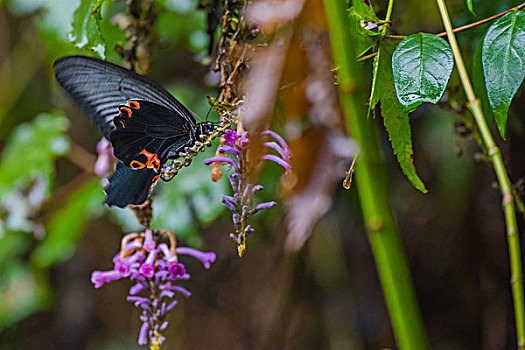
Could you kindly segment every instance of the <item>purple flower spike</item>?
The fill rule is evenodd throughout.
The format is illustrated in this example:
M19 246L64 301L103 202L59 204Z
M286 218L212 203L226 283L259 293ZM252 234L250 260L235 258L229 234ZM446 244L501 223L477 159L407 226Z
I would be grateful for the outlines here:
M227 145L232 146L233 146L239 137L239 135L235 132L231 130L226 130L223 136L225 141L226 141Z
M109 271L94 271L92 274L91 278L91 282L94 284L95 288L99 288L105 283L113 281L121 278L120 272L113 270Z
M178 254L189 255L200 260L203 265L206 269L209 269L211 265L215 260L217 255L213 252L201 252L197 250L187 247L180 247L175 249Z
M141 345L147 345L147 341L148 329L149 327L148 322L144 322L141 327L139 334L138 344Z
M188 297L192 294L184 288L173 284L175 280L183 280L191 278L183 264L178 263L178 255L173 253L170 248L170 244L176 245L173 233L165 231L160 233L159 240L167 236L169 243L160 243L157 247L153 237L153 232L148 229L140 236L144 237L144 250L140 238L126 244L123 250L116 255L113 260L115 266L113 271L95 271L92 275L92 281L96 288L100 288L104 283L113 281L123 277L128 277L131 281L135 281L129 292L127 300L134 303L134 305L142 310L140 317L141 325L138 341L139 345L154 344L161 345L165 339L162 333L167 328L166 312L172 309L177 303L174 299L178 293ZM176 252L194 256L200 260L207 269L215 259L215 254L200 252L190 248L181 248ZM128 256L122 260L120 256ZM148 254L144 251L149 248Z
M248 132L244 131L241 135L239 141L239 146L241 149L245 149L248 147L249 141L248 136Z
M233 197L224 195L222 198L222 203L225 204L227 208L234 212L238 210L237 209L235 206L235 200Z
M148 252L150 252L154 250L156 245L154 240L153 239L152 230L148 229L146 229L145 234L145 238L143 248Z

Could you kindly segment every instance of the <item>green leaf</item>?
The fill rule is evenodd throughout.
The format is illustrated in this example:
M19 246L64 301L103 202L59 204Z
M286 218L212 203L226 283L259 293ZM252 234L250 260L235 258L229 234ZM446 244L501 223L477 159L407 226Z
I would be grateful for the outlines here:
M473 0L466 0L467 7L470 13L474 16L476 16L476 14L473 7Z
M89 218L103 209L102 204L104 196L100 182L100 178L96 177L85 184L70 195L65 204L61 209L54 213L47 223L46 228L47 234L41 245L35 250L32 256L32 260L38 267L47 267L59 262L67 260L74 252L78 241L85 228Z
M376 23L381 21L377 16L371 4L367 4L364 0L353 0L351 10L355 11L358 16L363 20L369 21L372 22L376 22Z
M404 173L414 186L423 193L427 192L426 188L418 176L416 172L412 156L413 152L410 126L409 121L408 114L398 100L395 91L392 69L392 53L394 49L392 45L385 41L380 44L376 58L377 62L377 74L375 92L374 97L370 104L372 108L379 102L381 103L381 113L384 120L384 124L389 136L393 149L401 168Z
M91 13L97 21L102 19L101 14L101 8L105 0L96 0L94 5L93 6Z
M477 46L473 57L472 72L472 77L473 87L476 95L480 100L481 105L483 113L488 125L491 126L494 122L494 115L490 106L485 82L485 77L483 72L482 53L483 41L485 36L483 36L479 42Z
M393 54L392 61L392 66L396 92L400 103L409 111L414 109L424 102L437 103L440 99L445 89L451 74L454 63L453 53L448 43L443 39L431 34L421 33L414 34L406 38L398 45Z
M100 23L101 16L99 11L102 4L102 0L80 0L80 4L75 11L73 16L72 29L69 35L69 41L75 44L75 46L81 49L88 49L94 52L101 58L105 58L105 42L100 30L99 21Z
M43 176L48 179L54 171L54 161L57 156L65 154L69 149L69 140L65 134L69 124L68 119L64 117L61 113L49 114L39 114L32 122L22 124L15 130L10 138L10 141L4 149L0 162L0 195L6 193L15 186L24 186L30 182L32 178L39 176Z
M519 11L513 11L494 22L487 32L483 42L482 55L482 60L486 86L490 105L491 105L501 136L505 139L508 110L515 94L522 83L525 76L525 14Z

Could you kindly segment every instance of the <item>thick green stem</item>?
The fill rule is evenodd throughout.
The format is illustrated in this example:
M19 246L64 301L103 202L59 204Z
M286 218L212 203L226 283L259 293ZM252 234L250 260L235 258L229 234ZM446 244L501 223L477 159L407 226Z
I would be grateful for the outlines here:
M511 278L511 288L513 296L518 348L525 349L525 320L523 279L522 272L521 252L517 226L516 214L515 210L511 184L505 167L501 153L494 140L484 117L479 101L475 95L462 58L460 50L452 30L452 26L444 0L436 0L439 8L446 32L453 52L460 77L468 102L469 109L473 115L481 135L486 150L492 162L503 198L502 203L506 223L507 233L507 239L509 250Z
M407 265L391 208L386 170L378 144L374 121L366 118L366 105L365 94L358 91L359 83L362 79L362 71L356 60L355 43L352 42L349 22L347 15L347 0L324 0L329 25L334 59L338 69L339 92L350 136L360 145L359 159L356 165L356 183L370 242L391 320L394 333L399 349L412 349L423 350L429 348Z

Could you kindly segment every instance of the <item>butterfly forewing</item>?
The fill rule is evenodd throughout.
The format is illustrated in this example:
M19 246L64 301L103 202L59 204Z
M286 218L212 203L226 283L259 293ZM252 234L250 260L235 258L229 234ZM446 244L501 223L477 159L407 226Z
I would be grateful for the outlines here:
M179 149L185 146L191 145L194 141L194 127L184 119L177 117L174 112L164 107L151 102L139 100L131 100L119 107L121 114L114 120L115 130L110 133L110 140L114 148L115 156L126 165L134 169L140 169L144 167L151 167L157 170L157 163L161 165L166 161L169 150L173 148Z
M88 114L104 136L109 139L109 135L113 129L113 120L119 113L118 105L123 105L131 99L139 99L155 103L175 112L178 117L183 119L191 125L195 125L195 120L189 111L167 91L163 88L151 82L146 78L131 71L117 65L86 56L68 56L56 60L54 64L55 76L58 82L83 109Z

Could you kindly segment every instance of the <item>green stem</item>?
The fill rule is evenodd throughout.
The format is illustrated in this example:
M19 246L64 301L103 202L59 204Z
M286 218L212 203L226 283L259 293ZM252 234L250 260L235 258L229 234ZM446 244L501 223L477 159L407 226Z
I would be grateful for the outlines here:
M387 8L387 12L385 17L385 21L388 22L390 22L391 17L393 9L393 6L394 0L389 0L388 6Z
M394 333L399 349L412 349L423 350L429 348L411 279L391 208L387 177L382 155L379 149L374 120L366 118L366 94L358 89L362 79L362 70L356 61L355 44L352 40L347 15L347 0L324 0L329 27L335 64L339 67L338 76L340 97L350 135L360 146L360 158L356 165L356 184L363 212L369 239L374 256L380 280L384 293Z
M452 30L452 26L444 0L436 0L438 5L445 28L455 59L458 70L463 87L468 100L468 107L473 115L481 135L486 151L492 162L503 198L502 203L506 223L507 233L507 241L509 250L511 278L511 288L513 296L518 348L525 349L525 320L523 279L522 272L521 252L517 226L516 214L515 210L511 184L505 168L501 153L494 140L484 117L479 100L475 95L462 58L460 50Z

